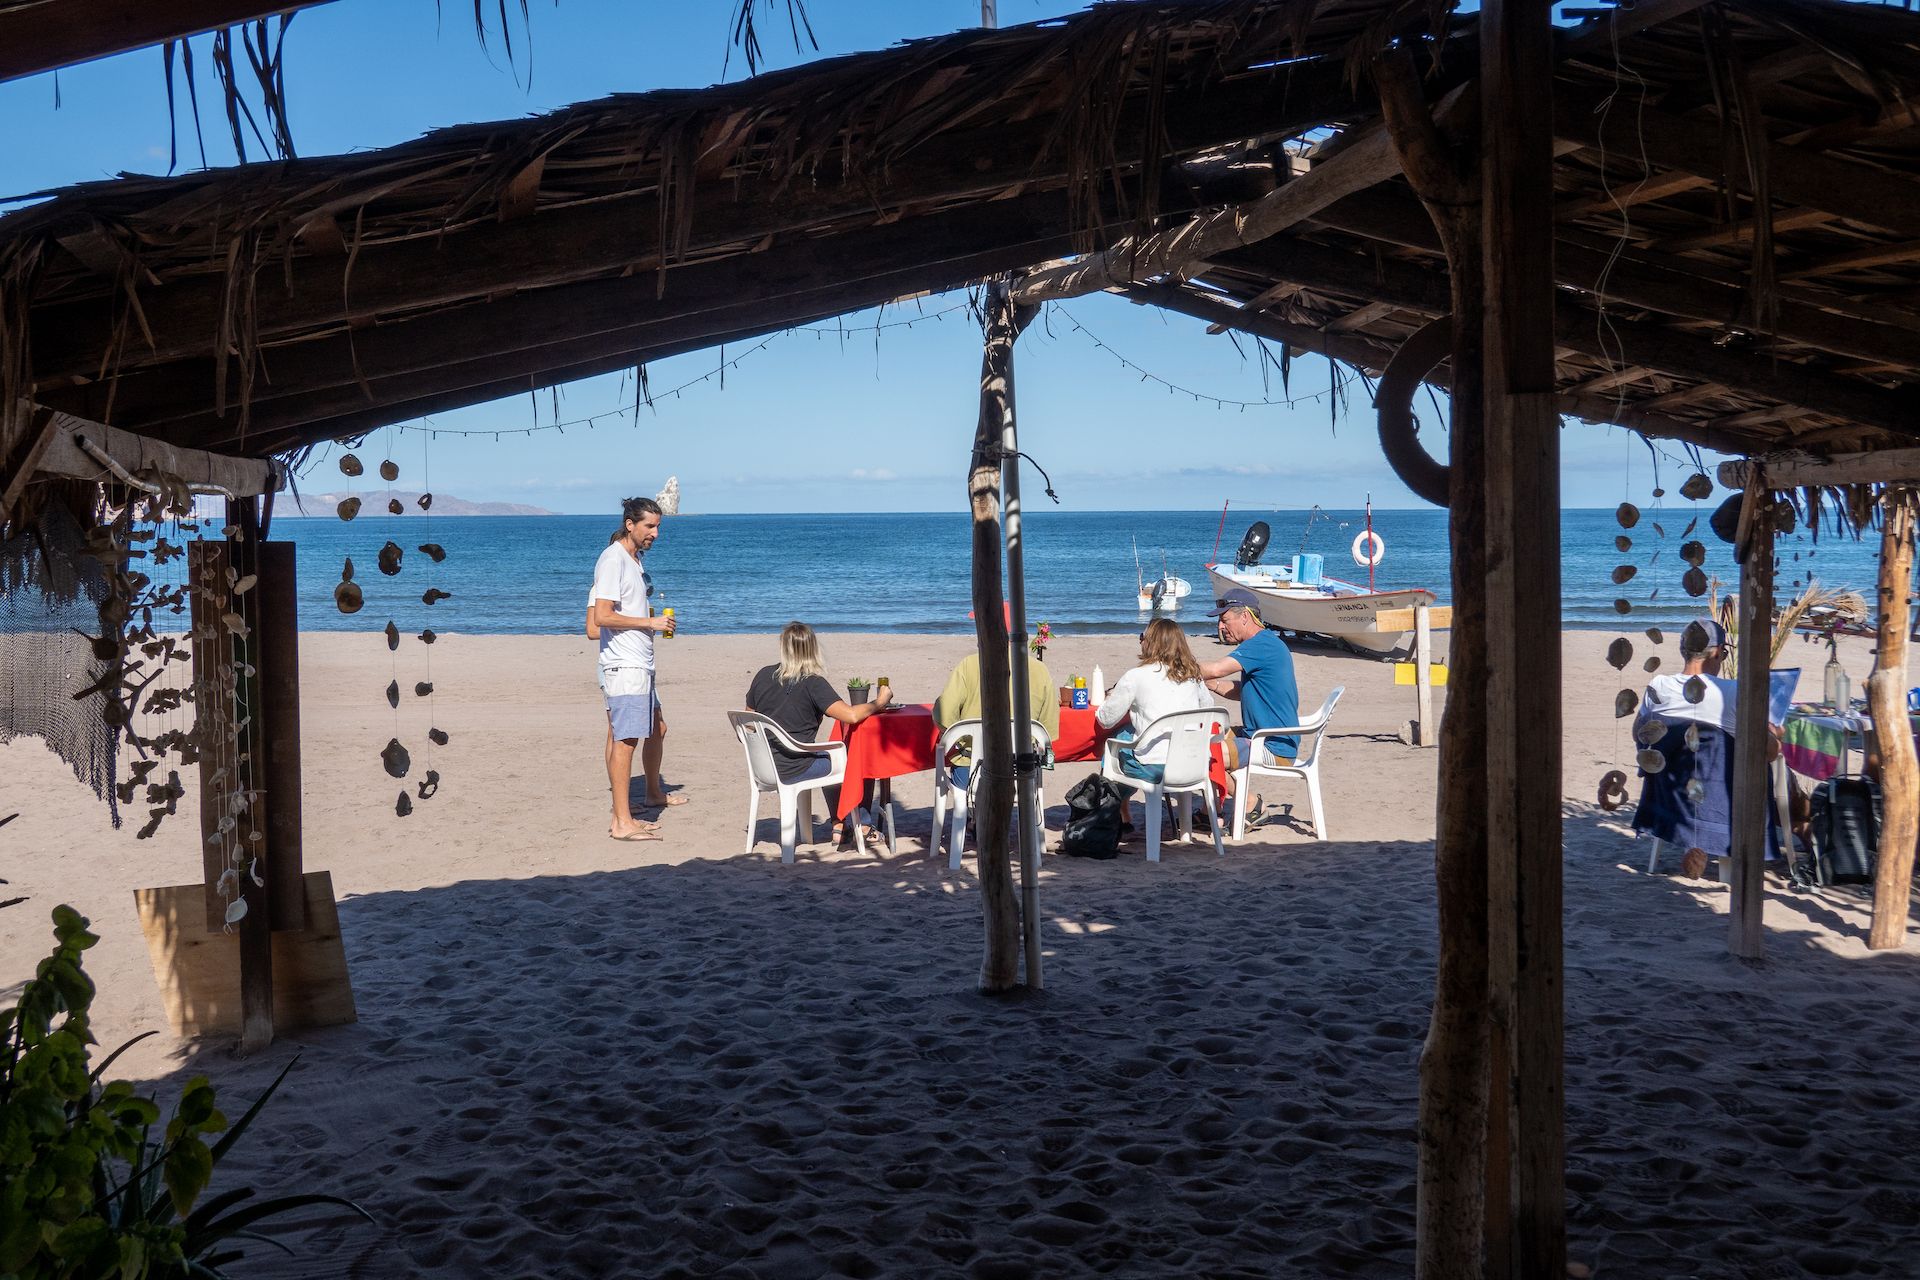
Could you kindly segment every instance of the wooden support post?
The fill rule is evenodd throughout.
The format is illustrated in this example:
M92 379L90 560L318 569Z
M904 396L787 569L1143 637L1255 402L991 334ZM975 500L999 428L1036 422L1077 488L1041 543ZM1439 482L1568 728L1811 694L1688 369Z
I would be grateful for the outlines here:
M259 770L260 788L264 795L269 917L273 932L305 929L308 923L304 873L302 813L302 772L299 705L297 601L294 542L260 542L252 614L260 696L259 711L264 759Z
M1409 180L1419 195L1447 253L1453 333L1447 492L1453 597L1450 694L1440 731L1441 781L1437 802L1435 866L1439 945L1433 1008L1420 1060L1415 1274L1422 1280L1458 1280L1499 1273L1493 1239L1506 1240L1506 1165L1492 1158L1504 1150L1504 1080L1493 1075L1489 1027L1487 843L1487 521L1484 422L1485 263L1477 161L1471 144L1451 145L1441 137L1423 100L1410 56L1388 56L1375 64L1383 112Z
M1020 955L1019 904L1012 879L1007 834L1013 796L1011 671L1009 637L1002 600L1002 535L1000 519L1001 449L1014 344L1019 332L1016 311L1004 287L989 288L979 410L968 479L972 526L972 594L980 668L983 771L978 786L975 814L986 943L979 983L982 992L1004 992L1018 986Z
M1742 505L1738 542L1740 581L1738 612L1738 681L1736 694L1730 863L1729 950L1736 956L1758 960L1764 953L1763 913L1764 897L1763 871L1767 840L1768 726L1770 647L1773 624L1773 569L1774 565L1773 496L1762 474L1751 472Z
M264 781L265 759L258 635L260 623L257 594L250 591L235 596L231 603L247 625L234 639L235 706L239 716L236 764L249 798L239 822L244 867L238 881L248 910L239 923L242 1024L239 1051L248 1055L268 1048L274 1036L272 956L271 863ZM233 566L241 580L252 576L258 583L260 543L257 502L252 496L227 501L228 524L232 531ZM294 892L302 891L296 880Z
M1883 809L1870 948L1883 950L1901 947L1909 926L1916 842L1920 837L1920 770L1906 708L1910 598L1914 582L1916 490L1903 485L1887 485L1882 498L1882 538L1878 587L1878 648L1875 669L1868 682L1868 701L1880 763Z
M1505 1079L1505 1128L1505 1154L1489 1149L1490 1167L1507 1164L1505 1241L1488 1238L1488 1276L1557 1277L1565 1274L1562 944L1562 764L1559 426L1554 402L1553 35L1551 7L1536 0L1487 0L1482 9L1482 161L1485 265L1485 371L1486 551L1488 948L1492 1070Z
M193 655L200 758L200 798L205 899L208 930L225 929L228 904L236 898L245 903L245 913L233 926L239 938L242 1053L256 1052L268 1046L273 1038L271 920L267 883L268 873L266 805L261 792L262 727L257 635L258 615L251 590L236 594L234 584L258 571L257 517L252 498L229 502L227 520L235 535L227 542L201 541L190 544ZM221 881L231 871L235 882L223 893ZM227 621L230 614L241 621L237 629Z

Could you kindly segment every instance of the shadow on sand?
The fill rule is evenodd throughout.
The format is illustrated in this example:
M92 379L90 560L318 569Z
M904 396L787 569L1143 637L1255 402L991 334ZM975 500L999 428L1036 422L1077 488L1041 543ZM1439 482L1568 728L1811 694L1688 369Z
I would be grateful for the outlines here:
M1434 962L1430 844L1357 843L1171 847L1163 864L1049 859L1044 895L1049 990L1038 998L988 1001L972 992L981 943L977 882L911 853L779 867L772 856L348 897L339 909L363 1016L358 1026L298 1035L245 1063L210 1045L190 1048L164 1090L204 1070L233 1098L250 1096L296 1051L303 1062L223 1173L271 1191L332 1190L364 1203L381 1226L310 1231L298 1263L259 1253L254 1275L959 1275L1404 1276L1411 1273L1416 1073ZM1760 967L1729 960L1712 888L1632 872L1632 847L1578 811L1568 818L1567 936L1569 1209L1573 1253L1603 1276L1906 1275L1920 1214L1917 973L1913 956L1844 957L1808 935L1777 929Z

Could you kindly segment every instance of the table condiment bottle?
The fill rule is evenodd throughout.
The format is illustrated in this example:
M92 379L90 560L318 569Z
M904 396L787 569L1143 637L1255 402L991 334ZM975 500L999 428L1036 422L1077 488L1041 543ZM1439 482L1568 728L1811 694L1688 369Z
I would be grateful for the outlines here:
M1099 665L1096 665L1091 680L1090 705L1096 708L1102 705L1105 695L1105 687L1103 673Z
M1087 683L1085 677L1075 676L1073 680L1072 707L1076 709L1087 709L1090 705Z
M1837 658L1837 647L1830 637L1829 648L1829 656L1824 668L1823 679L1823 702L1842 713L1846 708L1841 701L1841 685L1845 678L1845 673Z

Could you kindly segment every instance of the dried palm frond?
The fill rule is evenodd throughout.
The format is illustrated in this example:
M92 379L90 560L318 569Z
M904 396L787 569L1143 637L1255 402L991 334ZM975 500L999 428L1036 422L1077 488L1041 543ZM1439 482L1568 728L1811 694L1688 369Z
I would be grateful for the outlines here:
M1816 580L1810 580L1800 595L1783 610L1776 621L1771 642L1770 665L1776 664L1788 640L1795 631L1803 628L1828 634L1844 624L1865 624L1870 618L1867 602L1858 592L1823 588ZM1808 622L1815 609L1821 611L1819 619Z

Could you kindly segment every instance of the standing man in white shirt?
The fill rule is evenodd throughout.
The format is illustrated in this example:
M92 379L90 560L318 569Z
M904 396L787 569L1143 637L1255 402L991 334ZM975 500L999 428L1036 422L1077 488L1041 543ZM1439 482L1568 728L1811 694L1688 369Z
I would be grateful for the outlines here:
M634 755L639 743L650 803L661 806L685 802L683 797L668 797L661 788L659 774L666 728L655 688L654 636L674 634L674 618L654 616L650 604L651 584L639 557L657 541L662 510L654 500L642 497L624 500L622 534L601 553L594 572L592 622L599 632L599 669L613 743L607 758L613 810L610 837L623 841L660 840L655 824L635 820L631 812L629 790Z

